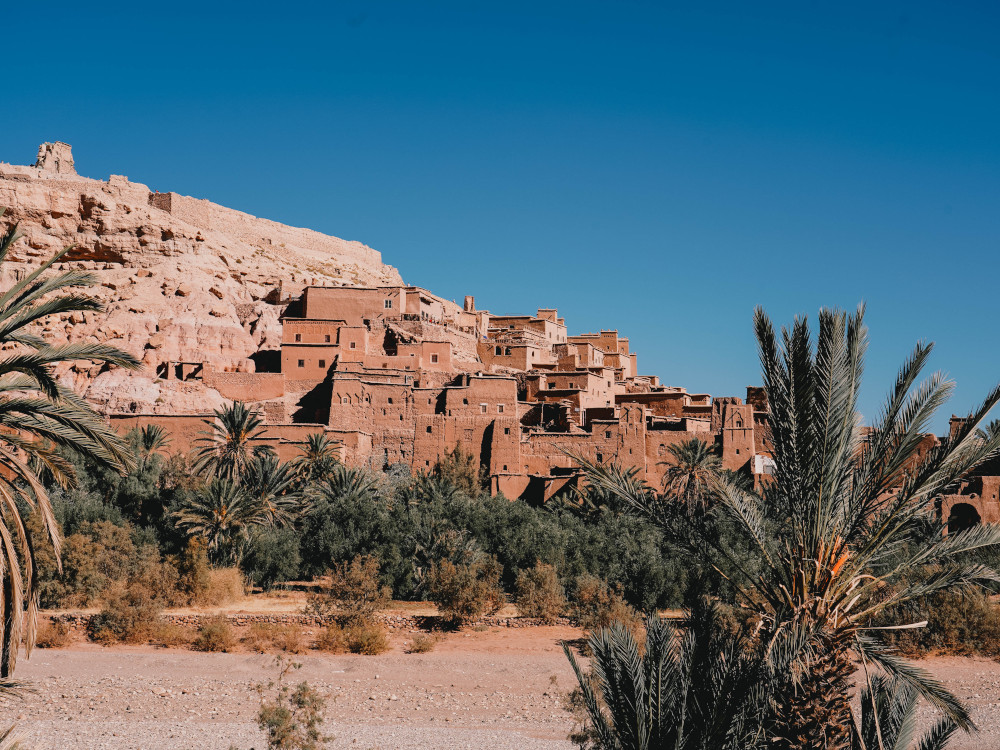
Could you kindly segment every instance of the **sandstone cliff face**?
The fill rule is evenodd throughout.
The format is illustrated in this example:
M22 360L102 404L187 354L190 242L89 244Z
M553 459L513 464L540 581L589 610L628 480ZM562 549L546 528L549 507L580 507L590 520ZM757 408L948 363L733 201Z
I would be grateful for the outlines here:
M140 374L109 371L80 362L60 374L106 413L200 413L222 404L222 396L198 382L168 379L183 361L222 371L253 371L256 352L280 347L282 301L300 293L304 284L357 285L402 284L397 270L382 263L379 253L361 244L264 220L204 201L168 193L150 193L147 187L113 175L107 182L76 176L67 144L43 144L35 167L0 164L0 206L7 209L0 226L18 221L24 237L14 245L11 261L0 267L0 282L3 286L64 247L75 247L56 268L84 268L98 276L98 285L86 291L106 302L106 314L77 314L54 317L44 324L44 334L54 343L86 339L114 344L140 357L146 366Z

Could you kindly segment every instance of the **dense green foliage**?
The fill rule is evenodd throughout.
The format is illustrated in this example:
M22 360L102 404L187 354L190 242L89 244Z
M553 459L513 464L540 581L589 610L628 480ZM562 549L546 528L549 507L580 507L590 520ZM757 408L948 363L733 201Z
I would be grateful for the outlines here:
M540 507L484 493L466 457L456 450L428 475L412 476L406 466L393 466L383 473L349 468L332 460L329 446L313 439L301 459L280 465L272 456L250 457L245 466L248 487L278 486L278 490L257 492L276 513L269 513L262 502L226 480L194 472L187 457L162 453L170 447L136 430L127 437L137 467L123 476L74 455L69 456L80 479L75 489L51 489L53 511L67 541L63 575L58 574L52 554L39 533L36 539L43 607L96 605L112 584L134 578L152 579L158 565L160 576L174 577L181 600L196 601L200 584L193 579L190 540L197 540L200 555L215 565L237 562L250 583L268 590L287 581L314 579L360 555L378 559L380 579L395 599L428 599L427 577L433 566L447 560L457 564L467 557L489 556L499 561L502 589L513 598L519 576L540 564L553 567L559 585L571 594L581 579L603 581L641 611L680 606L696 575L706 576L708 591L722 591L722 581L711 582L711 571L694 569L657 529L599 497L584 495Z

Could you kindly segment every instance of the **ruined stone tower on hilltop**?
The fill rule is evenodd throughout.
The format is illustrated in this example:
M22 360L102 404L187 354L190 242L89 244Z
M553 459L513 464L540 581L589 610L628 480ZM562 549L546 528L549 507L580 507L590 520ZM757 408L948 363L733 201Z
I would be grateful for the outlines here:
M76 175L71 145L62 141L42 143L39 147L35 167L43 170L55 172L61 174Z

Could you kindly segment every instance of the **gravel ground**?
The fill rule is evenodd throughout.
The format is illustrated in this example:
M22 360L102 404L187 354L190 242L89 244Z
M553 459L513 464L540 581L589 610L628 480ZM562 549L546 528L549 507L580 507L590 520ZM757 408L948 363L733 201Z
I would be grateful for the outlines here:
M290 676L290 681L304 680L330 696L324 730L335 737L329 746L356 750L492 748L518 750L568 750L574 746L565 739L573 723L562 707L562 694L572 686L572 674L558 646L558 639L578 635L568 628L533 628L529 634L522 630L448 635L431 654L404 654L398 643L392 652L379 656L326 656L313 653L292 657L304 666ZM17 677L31 681L39 692L0 707L0 714L15 717L30 746L47 749L116 749L261 748L265 747L254 720L259 700L253 686L276 676L274 657L248 653L206 654L181 650L122 647L113 650L82 644L66 650L36 650L30 660L19 662Z
M291 680L306 680L330 696L325 730L334 736L331 747L358 750L493 748L500 750L572 750L566 737L573 723L562 707L563 696L574 680L558 644L561 639L578 637L574 629L553 627L451 634L428 654L404 654L402 637L389 653L379 656L326 656L313 653L292 657L304 665ZM183 650L128 647L105 649L88 643L63 650L38 650L18 667L18 677L32 682L38 693L0 705L1 716L15 718L30 747L55 750L233 748L262 750L264 743L254 721L258 700L253 686L276 676L274 657L248 653L204 654ZM956 737L949 750L990 750L1000 747L1000 664L981 659L937 658L922 662L970 706L981 733ZM924 707L921 717L926 724L936 717Z

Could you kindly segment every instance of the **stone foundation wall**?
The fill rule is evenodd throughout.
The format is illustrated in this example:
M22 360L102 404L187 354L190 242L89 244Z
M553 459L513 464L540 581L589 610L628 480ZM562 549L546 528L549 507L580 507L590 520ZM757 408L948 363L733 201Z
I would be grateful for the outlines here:
M236 613L225 615L231 625L238 627L246 627L259 623L299 625L303 627L322 627L333 621L333 617L327 617L295 613L274 614ZM418 630L436 622L437 617L420 617L409 615L384 614L376 618L391 631L401 631ZM488 616L480 619L479 624L496 627L519 628L540 626L544 624L541 620L534 618ZM71 631L85 632L95 615L86 613L65 613L50 616L51 621L58 621L67 625ZM200 627L206 620L217 616L208 614L168 614L161 615L162 620L169 624L196 629ZM566 626L573 624L568 618L558 618L554 624Z

